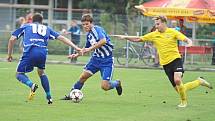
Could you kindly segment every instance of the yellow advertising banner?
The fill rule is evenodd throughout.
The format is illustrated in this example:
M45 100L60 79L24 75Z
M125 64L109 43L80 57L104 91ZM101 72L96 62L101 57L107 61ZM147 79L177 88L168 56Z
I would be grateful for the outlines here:
M193 16L200 17L207 16L208 14L208 10L204 9L192 9L176 8L165 8L151 7L149 8L145 7L146 11L144 14L144 15L148 16L159 15L174 16Z
M196 18L192 17L188 17L187 16L186 21L191 22L205 23L215 23L215 17L200 17Z

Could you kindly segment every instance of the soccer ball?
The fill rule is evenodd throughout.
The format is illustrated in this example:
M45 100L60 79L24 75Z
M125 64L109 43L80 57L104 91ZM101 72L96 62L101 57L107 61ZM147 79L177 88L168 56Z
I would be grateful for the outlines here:
M71 99L74 103L79 103L83 98L83 94L81 90L75 89L71 91L69 95Z

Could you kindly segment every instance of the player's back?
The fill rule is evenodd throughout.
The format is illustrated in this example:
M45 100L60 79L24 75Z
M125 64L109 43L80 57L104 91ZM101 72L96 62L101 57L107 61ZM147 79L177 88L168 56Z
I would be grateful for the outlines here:
M21 36L23 36L23 42L24 52L28 52L30 48L34 46L44 48L46 48L48 44L48 40L50 39L54 39L58 37L59 35L59 34L51 29L51 28L41 24L37 23L30 23L22 26L14 32L13 31L13 35L17 37L18 39Z
M24 41L24 46L27 45L25 46L33 45L43 47L47 46L47 42L49 38L50 34L50 31L48 27L44 25L36 23L32 23L30 24L26 24L24 27L23 25L24 29L24 39L23 43Z

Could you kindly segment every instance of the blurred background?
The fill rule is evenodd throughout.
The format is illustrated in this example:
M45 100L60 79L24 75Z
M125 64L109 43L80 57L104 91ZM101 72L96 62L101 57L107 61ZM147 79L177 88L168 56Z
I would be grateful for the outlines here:
M44 24L48 25L57 31L61 33L63 29L68 30L70 27L71 20L76 20L81 29L80 47L84 47L85 41L85 34L81 27L80 19L83 14L88 13L94 17L94 23L105 28L106 31L111 37L112 42L115 46L115 62L117 66L124 67L149 68L155 68L160 66L154 66L156 59L155 51L152 43L134 43L118 40L110 35L113 35L118 34L141 35L149 33L153 25L153 22L150 17L144 16L134 8L134 5L140 5L151 0L0 0L0 57L3 62L7 55L7 43L12 31L20 26L20 17L27 18L28 15L37 12L42 13L44 17ZM192 69L206 69L213 70L214 68L212 61L212 56L213 52L212 50L214 37L213 32L215 32L215 25L212 23L209 24L205 23L199 23L193 22L191 23L184 21L184 26L186 26L186 36L193 39L194 45L201 48L196 48L197 50L202 49L201 52L188 53L188 51L181 47L181 54L183 55L185 67ZM71 62L65 56L69 54L69 47L66 46L57 41L53 41L49 43L49 53L48 62L69 63ZM17 42L14 50L15 60L18 60L21 53L19 46L19 42ZM89 55L79 58L75 64L84 64L88 59ZM172 20L169 20L167 25L172 26ZM70 38L70 35L65 35L69 38ZM194 35L193 31L195 31L195 37Z

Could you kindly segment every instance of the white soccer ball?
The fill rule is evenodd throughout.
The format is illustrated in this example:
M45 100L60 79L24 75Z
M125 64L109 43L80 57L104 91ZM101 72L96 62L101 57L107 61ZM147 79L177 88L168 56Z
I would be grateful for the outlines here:
M71 99L74 103L78 103L82 100L84 95L83 94L81 90L75 89L71 91L69 95Z

